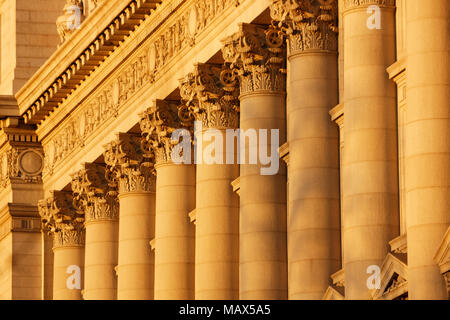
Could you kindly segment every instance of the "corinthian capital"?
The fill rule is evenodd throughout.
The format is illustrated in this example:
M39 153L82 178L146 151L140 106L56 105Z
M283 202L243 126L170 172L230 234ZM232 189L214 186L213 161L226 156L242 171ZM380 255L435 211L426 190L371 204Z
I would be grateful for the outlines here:
M182 111L193 117L196 121L202 121L203 126L209 128L238 128L238 117L239 109L237 95L238 97L237 83L235 75L231 70L223 69L220 65L208 64L196 64L193 73L189 73L184 79L180 80L180 94L187 107L187 112Z
M260 26L249 24L240 24L238 32L231 36L223 40L223 46L222 51L225 62L240 78L241 95L258 92L274 92L283 93L285 90L285 48L283 38L281 32L272 28L267 29Z
M119 193L130 192L155 192L155 181L153 161L154 155L142 152L141 145L141 138L139 135L120 133L115 140L105 146L104 159L106 166L106 179L111 186L118 186Z
M85 238L84 219L84 215L85 214L75 209L71 192L59 191L53 191L49 198L39 201L38 206L39 213L41 217L43 231L53 236L55 247L68 246L80 246L84 245Z
M180 106L178 104L162 100L155 100L150 108L140 115L140 125L143 138L142 145L144 152L149 154L154 153L156 165L160 164L169 163L172 161L172 154L173 148L177 145L179 141L172 140L172 134L179 129L186 129L192 132L193 119L189 114L186 106Z
M72 175L72 187L74 202L74 206L79 210L85 213L86 222L105 220L116 220L118 217L118 205L116 188L107 183L106 176L106 167L102 165L93 163L85 163L83 169Z
M289 48L291 54L312 50L331 51L337 51L337 35L338 30L337 23L337 0L273 0L270 8L272 20L289 36Z

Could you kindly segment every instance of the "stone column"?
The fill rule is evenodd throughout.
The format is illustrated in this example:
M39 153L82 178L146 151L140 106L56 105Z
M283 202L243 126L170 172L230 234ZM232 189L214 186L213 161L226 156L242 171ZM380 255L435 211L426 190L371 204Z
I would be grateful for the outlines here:
M271 16L275 23L287 34L289 67L288 72L289 87L287 109L287 132L289 147L289 207L290 217L288 223L289 299L321 299L329 284L329 277L340 268L339 177L339 155L338 130L335 124L330 121L328 112L338 103L337 56L337 4L334 0L325 2L296 0L291 2L281 1L274 1L271 7Z
M195 166L191 161L191 132L185 129L188 124L192 125L192 120L185 123L178 116L177 104L157 100L152 107L142 114L140 124L143 137L144 150L148 148L148 153L155 153L156 185L155 251L155 300L194 300L195 256L195 232L194 225L190 223L188 214L195 208ZM188 156L189 163L184 163L172 158L172 153L178 142L182 145L187 147L183 155ZM172 140L172 134L179 128L182 136L177 136L176 140Z
M85 279L83 296L85 300L116 300L117 296L117 279L114 269L117 264L118 226L118 210L117 193L115 189L111 188L105 178L105 166L92 163L85 163L83 169L72 176L72 186L74 202L77 208L85 213L86 240L85 249Z
M285 142L285 62L285 51L282 37L276 32L252 24L241 24L238 32L224 41L223 55L227 64L231 66L227 81L240 82L240 122L241 136L240 147L242 162L240 166L240 205L239 264L239 298L247 300L287 299L287 277L286 218L286 166L279 162L278 147ZM261 152L265 158L270 155L271 163L262 163ZM262 144L268 149L265 153L261 148ZM240 76L236 78L233 71Z
M154 256L149 243L154 237L155 201L155 179L152 164L143 155L140 148L140 135L126 134L120 133L116 140L107 145L104 157L107 168L106 176L109 183L118 185L119 213L119 236L117 276L118 274L117 295L118 300L146 300L153 299L154 293Z
M84 228L84 214L76 210L72 205L73 201L71 193L62 191L53 191L51 198L39 201L39 210L43 226L43 231L53 235L54 266L53 295L53 300L83 300L82 296L84 260L85 229Z
M416 0L406 0L407 22L407 66L406 145L406 207L408 258L408 283L409 299L447 299L446 284L433 258L450 223L450 203L449 199L450 177L450 148L449 73L449 2L445 0L424 1Z
M271 8L271 16L275 23L287 34L289 66L288 73L289 87L287 109L287 132L289 147L289 180L290 184L289 205L290 217L287 225L288 231L289 299L321 299L329 285L329 277L340 268L339 150L338 141L338 127L329 120L329 111L338 104L337 55L337 4L334 0L325 2L293 0L295 1L273 1Z
M344 130L345 140L343 174L344 257L345 281L345 299L371 299L370 291L367 285L368 274L367 269L372 265L380 267L389 249L388 242L397 236L399 232L397 151L396 90L394 83L390 81L386 70L395 60L395 8L393 0L375 0L371 1L345 1L343 14L344 44L344 102L345 124ZM376 5L379 9L372 12L373 16L367 13L368 5ZM379 30L376 21L381 21Z
M182 80L180 88L181 95L187 106L189 113L196 119L195 133L197 158L196 189L196 219L195 272L195 299L200 300L211 299L216 300L238 299L238 267L239 247L238 240L239 224L238 197L233 191L231 184L239 175L239 167L235 161L231 164L226 164L227 152L232 158L235 154L235 149L226 151L226 130L238 128L238 115L235 88L228 88L220 80L220 66L205 64L200 64L195 66L195 71Z

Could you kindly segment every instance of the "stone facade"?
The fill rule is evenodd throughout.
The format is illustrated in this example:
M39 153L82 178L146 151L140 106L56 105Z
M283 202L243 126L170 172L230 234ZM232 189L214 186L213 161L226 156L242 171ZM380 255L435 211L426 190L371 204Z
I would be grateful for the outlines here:
M378 300L449 299L450 270L449 250L450 124L448 101L449 1L443 0L101 0L0 0L0 299L110 300L125 299L337 300L370 299ZM268 173L267 155L276 160L276 172Z

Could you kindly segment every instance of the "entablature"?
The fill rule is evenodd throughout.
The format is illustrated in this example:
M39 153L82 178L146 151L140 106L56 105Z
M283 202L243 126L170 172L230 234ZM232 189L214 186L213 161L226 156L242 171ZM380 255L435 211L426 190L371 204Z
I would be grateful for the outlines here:
M117 47L135 28L149 14L160 4L162 0L119 0L117 1L107 1L90 15L83 23L83 27L74 32L68 40L64 42L16 95L20 114L26 123L36 124L41 122L71 94Z
M101 146L114 139L114 132L128 132L139 122L139 114L145 111L154 99L164 99L177 90L179 79L192 70L193 65L197 62L207 61L221 50L222 44L220 40L237 31L239 22L251 22L269 7L270 0L256 1L240 0L238 8L235 0L214 1L210 0L175 0L164 2L154 13L152 18L147 19L125 40L120 49L116 51L77 88L76 93L69 96L60 107L39 125L36 131L45 150L44 189L61 189L70 182L67 171L85 162L94 162L102 153ZM204 4L213 4L213 10Z

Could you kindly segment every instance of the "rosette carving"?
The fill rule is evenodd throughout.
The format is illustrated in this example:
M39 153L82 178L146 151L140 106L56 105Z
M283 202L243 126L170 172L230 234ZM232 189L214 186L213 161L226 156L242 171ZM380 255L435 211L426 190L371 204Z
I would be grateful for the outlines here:
M39 213L41 217L42 227L43 232L53 236L54 243L54 247L71 246L83 246L85 242L85 230L84 225L85 217L83 212L75 209L73 202L72 194L70 192L60 191L53 191L49 198L39 201L38 206Z
M146 150L145 146L141 149L141 138L139 135L120 133L115 140L105 146L104 159L106 167L105 177L111 187L117 187L119 193L140 191L145 192L154 192L156 185L154 173L154 154L150 152L143 153L142 149Z
M338 10L336 0L273 0L270 8L272 21L288 36L289 49L291 54L313 50L317 50L337 52L337 40L338 26L337 22Z
M72 175L72 188L75 208L85 213L86 222L102 220L117 220L119 214L116 188L108 183L106 179L106 167L103 165L92 163L85 163L83 169Z
M239 108L237 82L235 75L231 70L225 69L218 65L212 64L196 64L193 73L189 73L184 79L180 80L180 92L182 99L186 106L179 109L180 113L191 117L198 121L202 121L202 125L207 128L237 128L239 120Z
M187 111L187 107L175 103L162 100L156 100L150 108L140 115L140 125L142 133L142 144L143 152L147 154L155 154L155 164L171 163L172 159L172 154L173 148L180 142L172 139L172 134L179 129L186 129L190 131L190 136L192 136L192 130L193 120Z
M271 27L267 29L260 26L249 24L240 24L238 32L231 36L223 40L223 44L222 52L226 65L240 81L240 85L241 95L258 92L284 92L286 79L285 52L285 46L282 33Z

